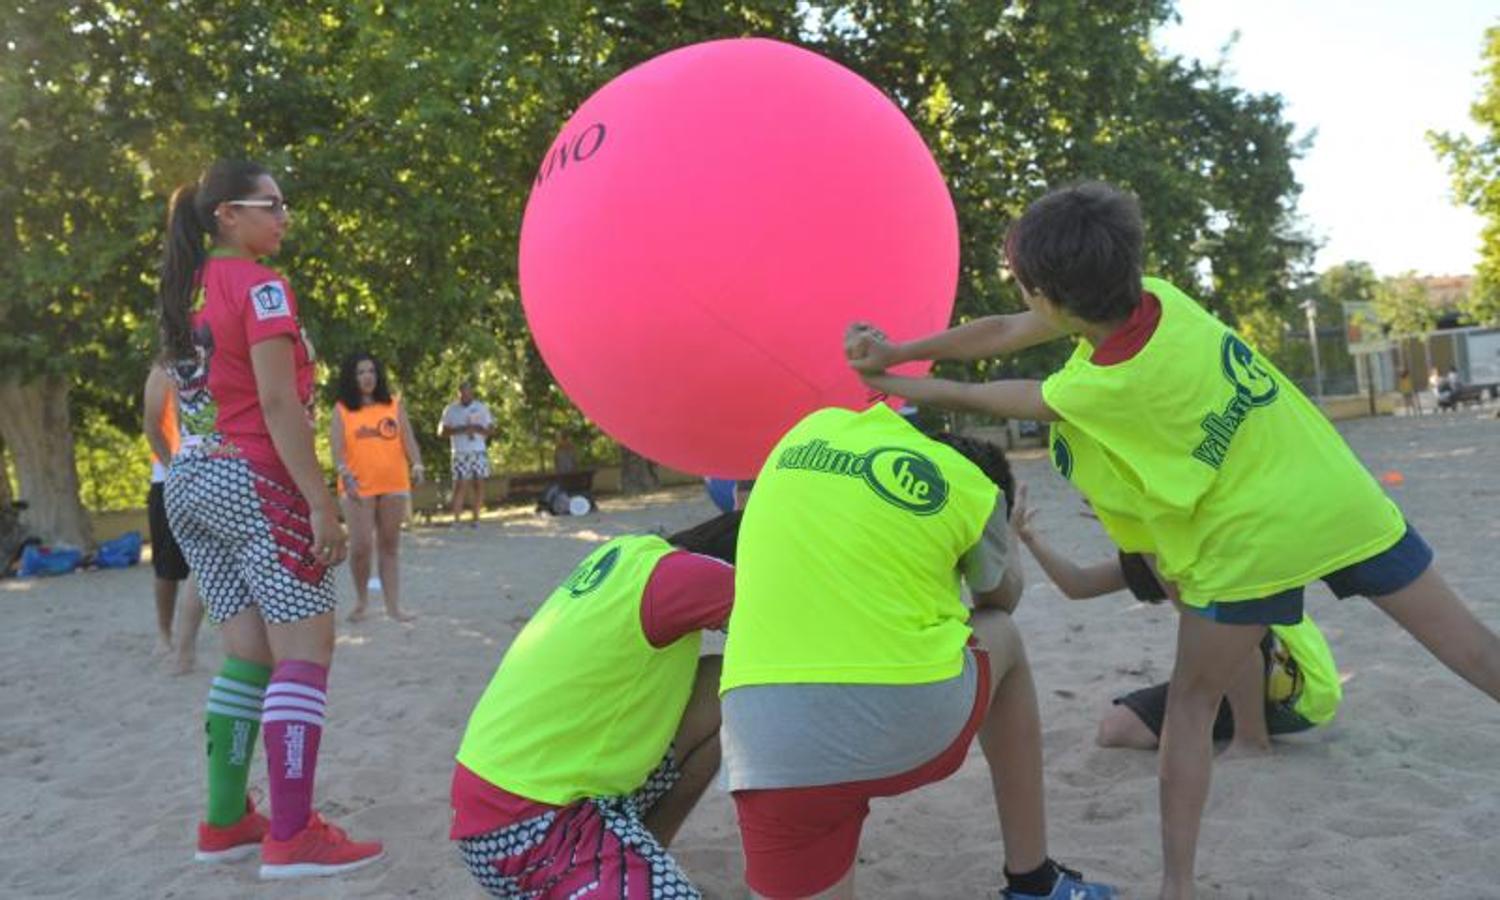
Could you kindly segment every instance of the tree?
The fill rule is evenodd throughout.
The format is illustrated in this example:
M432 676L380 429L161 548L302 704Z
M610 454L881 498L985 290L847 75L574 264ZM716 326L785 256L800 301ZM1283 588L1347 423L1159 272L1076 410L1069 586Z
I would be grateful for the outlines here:
M1409 271L1399 275L1385 279L1379 283L1373 294L1376 313L1391 335L1404 336L1423 335L1436 326L1437 316L1431 304L1427 289L1414 271Z
M0 128L5 128L0 148L0 281L7 287L0 313L0 432L14 457L20 498L28 502L25 525L46 540L87 546L91 541L89 523L78 496L71 403L75 384L140 383L133 373L121 378L121 362L143 324L151 297L140 276L148 267L145 223L150 214L116 117L104 102L116 69L107 58L112 49L91 40L66 4L18 2L0 7Z
M297 212L278 267L287 271L304 306L307 329L326 363L365 347L387 360L429 450L439 449L422 413L437 414L460 377L473 375L503 424L496 441L509 464L525 467L563 433L594 458L611 448L557 389L529 336L519 300L515 247L536 166L573 108L623 69L684 43L751 33L799 42L853 68L889 94L916 124L950 182L962 230L959 319L1019 307L1019 295L1000 273L1004 229L1046 186L1081 178L1105 178L1136 190L1146 210L1151 268L1184 285L1229 319L1284 308L1307 246L1291 219L1298 189L1289 166L1300 150L1276 96L1250 95L1227 84L1221 70L1163 56L1151 46L1151 31L1173 15L1170 0L1025 3L751 0L734 2L519 0L508 2L262 4L248 0L79 0L68 5L17 0L0 10L3 57L0 67L0 201L6 203L4 275L17 292L5 309L2 373L48 406L69 411L58 428L108 422L134 435L138 387L154 340L153 271L167 194L216 156L249 156L271 165ZM29 442L11 436L26 415L0 410L0 428L22 472L23 491L59 509L75 464L63 432ZM1035 372L1056 362L1060 347L1017 359L977 364L958 373ZM57 450L25 459L23 444ZM35 469L59 475L45 489Z
M1452 176L1455 200L1474 209L1484 221L1479 261L1475 281L1464 308L1467 317L1479 323L1500 323L1500 23L1486 30L1482 55L1484 84L1481 95L1470 107L1471 118L1483 130L1483 136L1477 140L1461 134L1429 132L1428 137L1440 157L1447 162Z

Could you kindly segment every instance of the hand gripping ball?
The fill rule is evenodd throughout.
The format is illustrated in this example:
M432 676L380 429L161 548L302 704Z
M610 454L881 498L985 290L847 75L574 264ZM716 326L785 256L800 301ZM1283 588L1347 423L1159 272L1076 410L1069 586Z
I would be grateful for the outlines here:
M892 102L862 78L815 53L769 39L733 39L693 45L666 53L618 76L587 100L566 124L537 171L522 226L519 263L523 305L537 345L561 388L581 410L616 440L647 457L689 473L752 478L781 434L804 415L823 406L864 407L871 396L842 358L842 332L853 319L870 319L897 340L945 328L951 314L958 266L957 221L943 178L915 129Z

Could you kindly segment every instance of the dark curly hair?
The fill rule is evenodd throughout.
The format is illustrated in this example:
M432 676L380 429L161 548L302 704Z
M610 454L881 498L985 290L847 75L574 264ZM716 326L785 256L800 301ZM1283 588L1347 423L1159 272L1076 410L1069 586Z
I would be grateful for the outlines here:
M951 447L977 466L990 480L1000 488L1004 496L1007 515L1012 511L1015 497L1015 485L1012 472L1003 450L993 443L947 432L932 435L933 440Z
M721 515L666 537L667 542L690 552L714 557L730 564L735 564L737 539L743 511L736 510Z
M1008 230L1004 254L1013 273L1028 293L1037 293L1067 313L1088 322L1111 322L1129 317L1139 303L1143 265L1144 225L1136 196L1102 182L1087 182L1056 189L1034 202Z
M364 398L358 384L357 372L359 363L368 360L374 365L376 382L371 401L378 404L388 404L392 399L384 366L380 360L367 351L356 351L347 355L342 361L337 386L338 399L346 409L352 411L360 409L364 404Z

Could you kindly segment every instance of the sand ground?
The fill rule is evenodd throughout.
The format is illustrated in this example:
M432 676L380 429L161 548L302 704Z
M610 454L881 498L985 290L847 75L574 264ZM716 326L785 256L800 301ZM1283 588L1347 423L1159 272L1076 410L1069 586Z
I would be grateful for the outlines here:
M701 491L687 489L633 500L609 500L595 516L558 520L515 511L472 529L417 528L403 539L405 604L421 617L409 625L382 618L340 628L318 783L318 805L357 835L384 838L390 859L342 879L262 885L251 862L212 869L191 863L193 831L202 803L202 710L208 679L220 661L216 635L206 626L196 673L174 678L150 654L155 639L148 567L0 585L0 896L148 898L298 897L480 897L446 839L451 760L468 713L509 641L554 584L594 545L619 533L690 525L713 511ZM1347 679L1345 705L1331 726L1279 743L1273 759L1233 761L1217 768L1199 854L1201 897L1212 898L1500 897L1500 708L1442 668L1374 608L1360 600L1337 602L1320 586L1311 590L1309 608L1323 626ZM1120 885L1128 898L1153 896L1159 853L1154 753L1095 748L1094 723L1113 695L1163 679L1170 670L1174 613L1117 596L1084 603L1066 602L1028 559L1028 593L1018 616L1036 675L1044 721L1052 852L1059 859ZM1401 471L1406 481L1391 492L1439 552L1439 565L1491 627L1500 628L1500 420L1473 413L1358 421L1343 429L1372 472ZM876 805L865 830L858 880L863 898L991 897L1000 885L1001 851L982 757L975 748L960 773L941 785ZM673 847L682 864L712 898L746 897L731 800L712 788ZM1086 560L1104 556L1110 549L1067 485L1035 454L1015 463L1040 509L1040 529L1052 542Z

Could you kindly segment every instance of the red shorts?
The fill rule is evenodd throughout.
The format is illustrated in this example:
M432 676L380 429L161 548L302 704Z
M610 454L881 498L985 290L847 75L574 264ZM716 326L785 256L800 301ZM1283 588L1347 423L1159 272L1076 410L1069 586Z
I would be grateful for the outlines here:
M899 795L947 778L959 769L986 714L990 692L990 660L984 648L971 643L978 671L975 700L970 716L953 742L937 756L911 771L877 779L813 787L746 790L733 792L746 863L746 882L757 894L770 898L804 897L824 891L839 881L855 862L862 826L872 798Z

